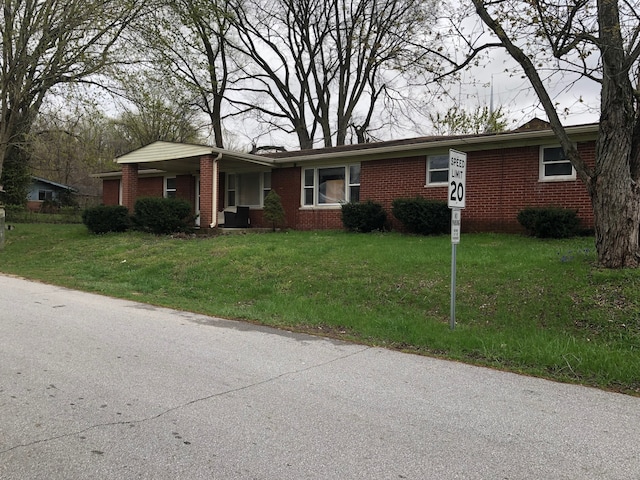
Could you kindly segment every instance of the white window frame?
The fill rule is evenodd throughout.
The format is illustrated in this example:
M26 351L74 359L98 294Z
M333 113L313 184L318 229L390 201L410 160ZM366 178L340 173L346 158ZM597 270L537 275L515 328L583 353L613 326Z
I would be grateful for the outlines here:
M251 172L243 172L239 173L233 172L227 172L225 180L225 207L240 206L248 206L251 208L263 208L264 204L264 200L271 189L271 171L255 171ZM245 174L259 174L259 181L260 203L255 205L249 205L238 203L238 195L239 177ZM229 199L229 192L233 192L234 200L232 205ZM234 178L233 188L229 188L230 184L229 179L232 175Z
M304 167L301 170L301 195L300 200L301 204L301 208L326 208L330 209L341 208L342 204L351 202L351 189L356 186L359 189L361 185L361 181L357 183L352 182L351 175L351 167L358 167L361 175L361 163L350 163L352 164L330 165L323 165ZM330 203L319 203L319 171L325 169L331 168L342 168L344 171L344 189L344 202ZM313 171L313 185L306 185L306 171ZM312 204L305 203L306 197L305 192L312 189Z
M544 162L544 153L546 149L554 149L561 148L560 145L541 145L539 151L539 181L543 182L572 181L577 179L575 168L571 165L571 175L545 175L545 165L553 164L570 163L566 155L564 160L549 162Z
M176 198L177 194L177 180L175 176L168 176L164 178L164 183L163 196L166 198ZM173 179L176 183L175 188L169 188L168 186L168 182ZM171 196L170 193L174 193Z
M449 156L449 155L448 154L436 154L427 156L426 165L426 179L425 186L427 187L438 186L436 187L444 186L448 185ZM430 173L433 171L443 171L447 172L447 177L445 180L438 182L431 182L430 177L431 177ZM444 168L431 168L431 160L438 158L447 158L447 167L443 169Z
M262 196L261 201L262 203L261 207L265 206L264 205L264 201L270 192L272 188L272 175L270 171L268 172L263 172L261 178L262 182L261 186L262 192Z

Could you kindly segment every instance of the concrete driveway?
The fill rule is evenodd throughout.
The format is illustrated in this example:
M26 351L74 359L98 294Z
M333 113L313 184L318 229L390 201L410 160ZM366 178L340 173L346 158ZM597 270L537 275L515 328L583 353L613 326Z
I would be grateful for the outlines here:
M450 362L313 337L93 295L0 275L0 479L576 479L640 479L640 399Z

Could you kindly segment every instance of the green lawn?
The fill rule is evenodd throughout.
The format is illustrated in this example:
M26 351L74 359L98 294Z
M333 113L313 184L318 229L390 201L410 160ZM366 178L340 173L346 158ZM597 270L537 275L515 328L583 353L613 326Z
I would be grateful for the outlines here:
M0 252L0 271L78 289L217 316L238 319L484 365L560 380L585 384L631 393L640 393L640 270L606 271L595 266L593 238L545 241L512 235L464 234L458 249L457 328L452 332L449 327L451 245L448 237L423 237L394 234L351 234L340 232L296 232L223 236L191 239L159 237L138 233L91 236L82 225L19 225L6 233L6 248Z

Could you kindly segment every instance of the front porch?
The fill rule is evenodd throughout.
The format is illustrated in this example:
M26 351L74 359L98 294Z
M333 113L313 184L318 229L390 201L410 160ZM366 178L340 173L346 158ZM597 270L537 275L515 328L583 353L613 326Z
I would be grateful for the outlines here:
M118 202L133 211L136 200L144 196L160 196L180 198L189 202L198 218L198 226L204 230L224 226L226 231L230 228L243 229L259 226L261 219L261 205L265 193L270 187L271 160L254 155L226 151L214 147L157 142L118 158L117 162L122 166L119 188ZM256 190L243 194L244 183L247 189ZM251 201L249 205L240 204L242 200ZM244 176L251 181L242 183ZM237 211L242 209L242 215Z

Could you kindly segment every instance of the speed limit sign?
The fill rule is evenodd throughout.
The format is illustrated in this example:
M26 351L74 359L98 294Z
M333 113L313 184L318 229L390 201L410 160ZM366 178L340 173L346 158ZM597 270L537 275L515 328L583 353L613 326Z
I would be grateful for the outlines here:
M448 194L448 207L464 209L465 207L466 193L466 171L467 155L468 154L451 149L449 153Z

